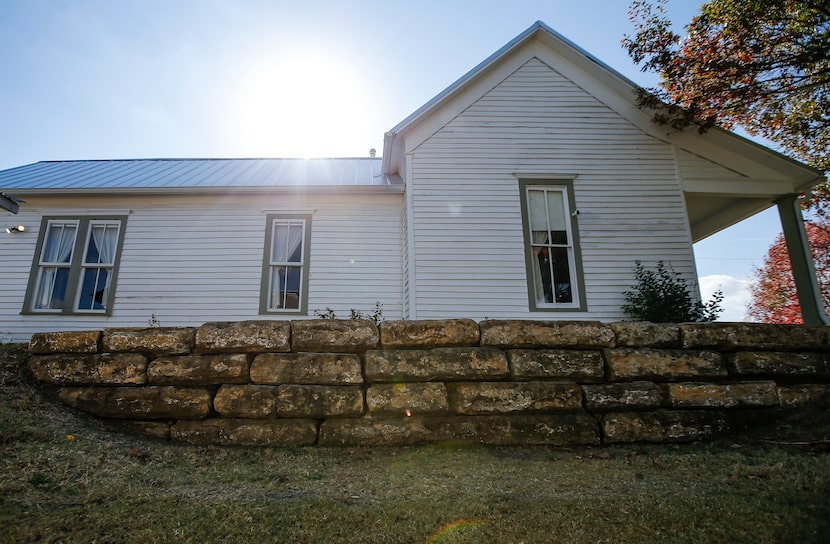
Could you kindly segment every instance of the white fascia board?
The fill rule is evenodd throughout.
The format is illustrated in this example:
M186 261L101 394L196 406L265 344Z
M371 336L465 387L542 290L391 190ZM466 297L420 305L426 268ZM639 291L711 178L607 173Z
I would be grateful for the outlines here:
M757 197L770 197L774 198L794 193L796 190L791 182L775 180L741 179L684 178L681 183L684 193L697 193L727 195Z

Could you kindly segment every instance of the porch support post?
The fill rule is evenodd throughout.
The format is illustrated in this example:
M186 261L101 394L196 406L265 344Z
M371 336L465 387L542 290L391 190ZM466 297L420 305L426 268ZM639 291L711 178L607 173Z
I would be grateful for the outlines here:
M804 324L819 324L830 325L830 321L823 307L822 299L818 284L814 265L799 203L797 202L798 195L793 194L783 197L776 202L781 221L787 249L791 263Z

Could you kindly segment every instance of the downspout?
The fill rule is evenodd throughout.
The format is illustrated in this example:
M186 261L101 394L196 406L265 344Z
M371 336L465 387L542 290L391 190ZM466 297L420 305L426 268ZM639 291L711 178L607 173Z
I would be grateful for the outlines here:
M820 290L818 284L815 268L797 195L792 193L776 201L786 244L791 263L803 320L805 324L817 324L830 325L830 321L824 309Z

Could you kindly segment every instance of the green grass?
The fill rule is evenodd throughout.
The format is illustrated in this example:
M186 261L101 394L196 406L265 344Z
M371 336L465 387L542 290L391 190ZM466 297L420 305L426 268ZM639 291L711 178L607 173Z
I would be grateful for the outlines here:
M634 445L605 448L516 448L445 444L400 448L257 448L191 447L109 430L53 401L22 372L26 356L18 346L3 346L0 355L0 542L192 542L400 543L674 542L824 542L830 527L830 458L824 438L830 435L830 419L819 413L808 431L784 427L722 441L671 446Z

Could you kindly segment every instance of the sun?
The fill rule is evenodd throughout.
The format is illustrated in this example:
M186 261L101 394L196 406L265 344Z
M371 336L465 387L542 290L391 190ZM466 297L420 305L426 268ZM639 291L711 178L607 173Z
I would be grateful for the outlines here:
M358 65L334 52L309 51L276 51L247 63L232 95L228 116L229 136L234 155L252 157L298 157L302 158L367 155L372 141L363 140L376 137L365 133L374 126L372 102L370 87Z

